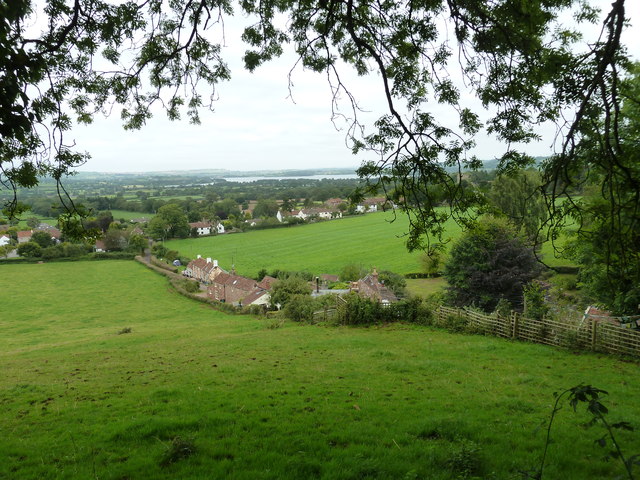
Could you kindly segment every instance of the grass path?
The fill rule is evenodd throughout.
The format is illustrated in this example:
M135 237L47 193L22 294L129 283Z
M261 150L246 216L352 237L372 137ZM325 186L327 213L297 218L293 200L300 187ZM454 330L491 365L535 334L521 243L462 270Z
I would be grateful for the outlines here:
M263 320L242 316L228 316L171 292L165 279L134 262L107 261L0 266L3 310L0 319L0 406L0 478L17 479L211 479L253 479L472 478L503 479L520 478L518 471L534 467L541 453L544 431L538 428L550 412L553 391L585 382L610 391L611 421L625 420L640 425L638 365L603 356L571 353L541 346L476 336L456 335L403 324L357 329L287 324L278 330L267 329ZM559 416L550 452L549 479L613 478L622 472L616 463L601 461L604 452L592 443L602 432L576 428L586 417L564 409ZM619 438L628 453L640 452L637 435L626 432ZM194 449L189 457L168 456L176 438ZM132 333L118 335L127 326Z

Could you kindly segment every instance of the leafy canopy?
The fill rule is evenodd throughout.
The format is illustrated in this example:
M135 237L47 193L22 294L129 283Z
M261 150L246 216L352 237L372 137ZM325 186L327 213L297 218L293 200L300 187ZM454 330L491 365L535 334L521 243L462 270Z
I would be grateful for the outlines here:
M560 149L544 164L541 192L545 193L550 233L564 225L567 213L557 200L574 195L576 179L595 165L614 194L607 197L615 211L626 201L615 195L620 172L638 196L638 170L621 167L626 147L620 140L621 108L620 85L630 70L628 55L620 40L626 25L625 0L614 0L605 14L598 38L582 38L578 25L599 22L599 12L583 0L546 0L490 2L463 0L404 1L376 0L259 0L173 0L128 0L113 3L102 0L14 0L0 3L0 156L0 183L15 194L6 204L12 213L22 210L15 193L19 187L34 187L39 175L50 175L58 181L89 158L88 152L76 151L63 135L76 123L90 123L95 114L109 111L117 104L125 128L141 128L159 103L173 120L185 113L191 122L198 123L200 109L210 107L219 83L230 79L230 71L221 54L225 16L242 14L246 19L244 64L251 71L280 54L290 44L299 56L297 66L324 74L334 95L333 113L351 119L348 138L354 152L369 151L371 160L358 170L370 187L402 192L402 204L410 218L409 249L433 247L429 239L440 236L449 217L468 227L485 206L485 198L463 182L462 168L477 168L481 163L471 154L475 136L484 130L507 145L498 166L503 174L531 165L533 159L517 147L538 139L537 127L548 120L559 123ZM340 75L347 67L362 75L377 73L387 109L369 132L358 122L359 101ZM72 214L84 212L64 195L64 186L59 182L60 197L71 214L63 219L63 228L73 231L83 226ZM604 142L598 158L583 156L582 140L594 131ZM459 80L463 80L483 108L474 110L467 104ZM346 98L352 108L350 112L338 112L338 98ZM623 235L621 224L612 224L611 237ZM449 111L451 115L435 115L436 108ZM582 204L573 202L578 213Z

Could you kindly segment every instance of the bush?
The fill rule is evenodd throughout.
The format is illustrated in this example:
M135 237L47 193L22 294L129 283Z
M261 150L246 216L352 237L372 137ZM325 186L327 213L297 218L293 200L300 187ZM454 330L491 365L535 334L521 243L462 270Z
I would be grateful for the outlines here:
M312 321L314 312L317 308L317 304L315 300L308 295L300 294L294 294L289 297L283 311L284 315L291 320L300 322L303 321Z
M52 246L42 249L41 256L44 259L51 260L49 259L59 258L65 255L62 247L59 245L56 246Z
M190 293L198 293L200 290L200 284L199 282L195 280L185 279L182 284L185 291L189 292Z
M34 242L26 242L18 245L17 250L17 254L22 257L41 257L42 253L42 247L38 243Z
M291 297L295 295L308 295L311 293L311 289L307 282L302 278L298 276L292 276L280 280L274 284L271 293L271 306L278 306L282 309L286 305Z
M485 217L482 222L461 236L452 247L445 268L444 275L449 284L450 303L456 306L476 306L486 312L493 312L501 298L508 300L516 309L520 310L523 302L523 287L539 274L540 267L532 250L505 221Z

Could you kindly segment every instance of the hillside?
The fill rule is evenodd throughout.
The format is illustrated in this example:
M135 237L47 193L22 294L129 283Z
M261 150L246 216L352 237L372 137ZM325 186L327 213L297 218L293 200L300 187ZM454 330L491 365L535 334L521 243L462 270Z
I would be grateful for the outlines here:
M360 264L368 268L376 267L380 270L389 270L402 274L420 271L419 252L407 253L404 235L408 230L407 217L400 213L394 218L393 212L379 212L294 227L252 231L241 234L223 235L212 237L168 241L165 246L191 258L198 256L217 258L226 269L234 263L239 274L254 276L260 269L305 270L315 273L339 274L343 266L352 263ZM448 230L455 234L460 229L450 221Z
M230 268L234 263L239 274L254 277L260 269L294 271L305 270L317 274L324 273L339 274L344 265L353 263L380 270L390 270L403 275L421 271L420 256L422 252L407 253L405 235L408 230L408 219L402 212L379 212L294 227L251 231L245 233L167 241L166 246L190 258L200 255L217 259L224 268ZM545 261L554 266L572 264L568 261L554 258L551 243L546 243L542 249ZM445 237L455 239L460 235L461 228L450 219L445 225L446 231Z
M134 262L107 261L0 266L2 282L3 313L0 317L0 363L4 369L0 381L0 478L23 479L143 479L224 479L520 478L519 471L536 467L546 434L540 426L550 411L554 391L585 382L610 391L611 420L640 424L636 399L640 393L636 364L588 354L579 355L541 346L468 335L455 335L421 327L400 324L363 329L286 324L281 329L269 329L267 321L243 316L227 316L173 293L164 279ZM549 452L548 479L612 478L622 473L617 463L600 461L604 452L593 443L603 432L575 428L587 418L566 408L558 415ZM640 451L640 445L633 433L621 432L619 439L629 453ZM119 334L127 326L132 332Z

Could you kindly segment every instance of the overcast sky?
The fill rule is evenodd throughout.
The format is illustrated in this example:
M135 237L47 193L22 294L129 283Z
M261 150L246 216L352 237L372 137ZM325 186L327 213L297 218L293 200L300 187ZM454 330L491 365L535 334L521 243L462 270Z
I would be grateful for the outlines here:
M187 119L170 122L160 109L140 131L123 131L117 111L108 118L97 117L93 125L76 127L67 137L75 141L77 150L89 152L93 158L79 171L130 172L206 169L263 170L339 167L356 169L364 160L375 160L365 153L355 157L345 145L345 124L334 125L331 120L331 93L325 76L297 69L294 74L293 101L289 95L287 76L295 60L291 55L265 65L252 74L243 69L240 60L245 47L235 34L238 30L231 19L226 21L226 45L221 53L232 69L232 80L219 85L215 112L201 111L202 125L190 125ZM371 75L365 78L350 76L345 80L367 113L361 114L361 119L370 123L386 112L379 76ZM629 0L626 6L631 23L638 22L625 33L630 52L636 58L640 58L638 43L640 36L640 1ZM475 153L481 160L498 157L504 148L484 135L480 135ZM544 140L526 148L533 156L550 154L555 130L550 126L543 131ZM433 112L438 119L447 113L436 105ZM611 4L608 0L598 0L604 10ZM349 113L345 105L344 112Z

